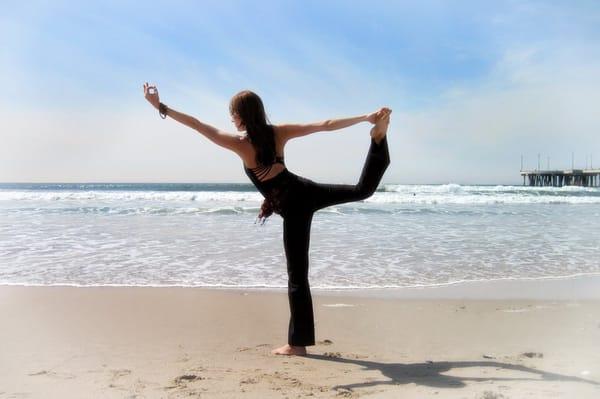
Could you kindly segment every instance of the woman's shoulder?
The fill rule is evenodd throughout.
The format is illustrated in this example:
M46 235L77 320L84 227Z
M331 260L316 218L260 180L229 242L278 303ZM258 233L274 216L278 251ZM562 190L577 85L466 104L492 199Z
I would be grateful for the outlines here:
M276 139L281 142L285 142L285 126L283 125L271 125L272 129L273 129L273 133Z

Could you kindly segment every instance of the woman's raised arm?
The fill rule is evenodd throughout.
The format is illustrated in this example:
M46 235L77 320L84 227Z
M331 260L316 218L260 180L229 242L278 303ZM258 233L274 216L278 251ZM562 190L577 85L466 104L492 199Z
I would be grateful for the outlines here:
M385 108L383 108L375 112L354 117L335 119L331 119L319 122L308 124L288 124L278 125L278 129L284 140L288 140L292 138L299 137L322 131L331 131L349 127L358 123L367 121L374 124L377 119L377 115Z
M179 122L197 131L219 146L229 149L239 154L242 148L242 141L240 140L240 136L232 135L200 121L194 117L167 107L166 110L166 115ZM146 99L159 111L160 103L158 92L155 86L149 86L147 82L144 85L144 94Z

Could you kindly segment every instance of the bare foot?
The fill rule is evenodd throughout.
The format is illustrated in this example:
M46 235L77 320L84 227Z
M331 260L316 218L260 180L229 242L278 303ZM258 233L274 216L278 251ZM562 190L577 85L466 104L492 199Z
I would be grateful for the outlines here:
M387 133L390 118L391 110L387 108L383 108L378 114L378 118L370 133L371 136L378 145Z
M288 344L285 345L271 351L272 354L281 355L306 355L307 353L306 348L303 346L292 346Z

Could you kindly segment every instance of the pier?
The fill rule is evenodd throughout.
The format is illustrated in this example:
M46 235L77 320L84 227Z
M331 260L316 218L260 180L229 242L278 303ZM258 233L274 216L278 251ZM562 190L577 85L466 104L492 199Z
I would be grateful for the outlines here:
M523 185L536 186L549 186L554 187L571 186L594 187L600 187L600 169L571 169L569 170L539 170L521 171L520 173L523 178Z

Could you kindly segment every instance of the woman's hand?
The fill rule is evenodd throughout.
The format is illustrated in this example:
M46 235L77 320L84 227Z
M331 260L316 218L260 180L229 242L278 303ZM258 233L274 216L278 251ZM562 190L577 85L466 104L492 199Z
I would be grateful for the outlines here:
M367 119L370 123L375 124L379 118L383 116L386 113L390 113L391 111L392 110L386 107L382 107L377 111L371 113L367 115Z
M159 104L160 102L158 92L156 88L156 86L149 86L147 81L143 86L145 99L157 109L159 108Z

